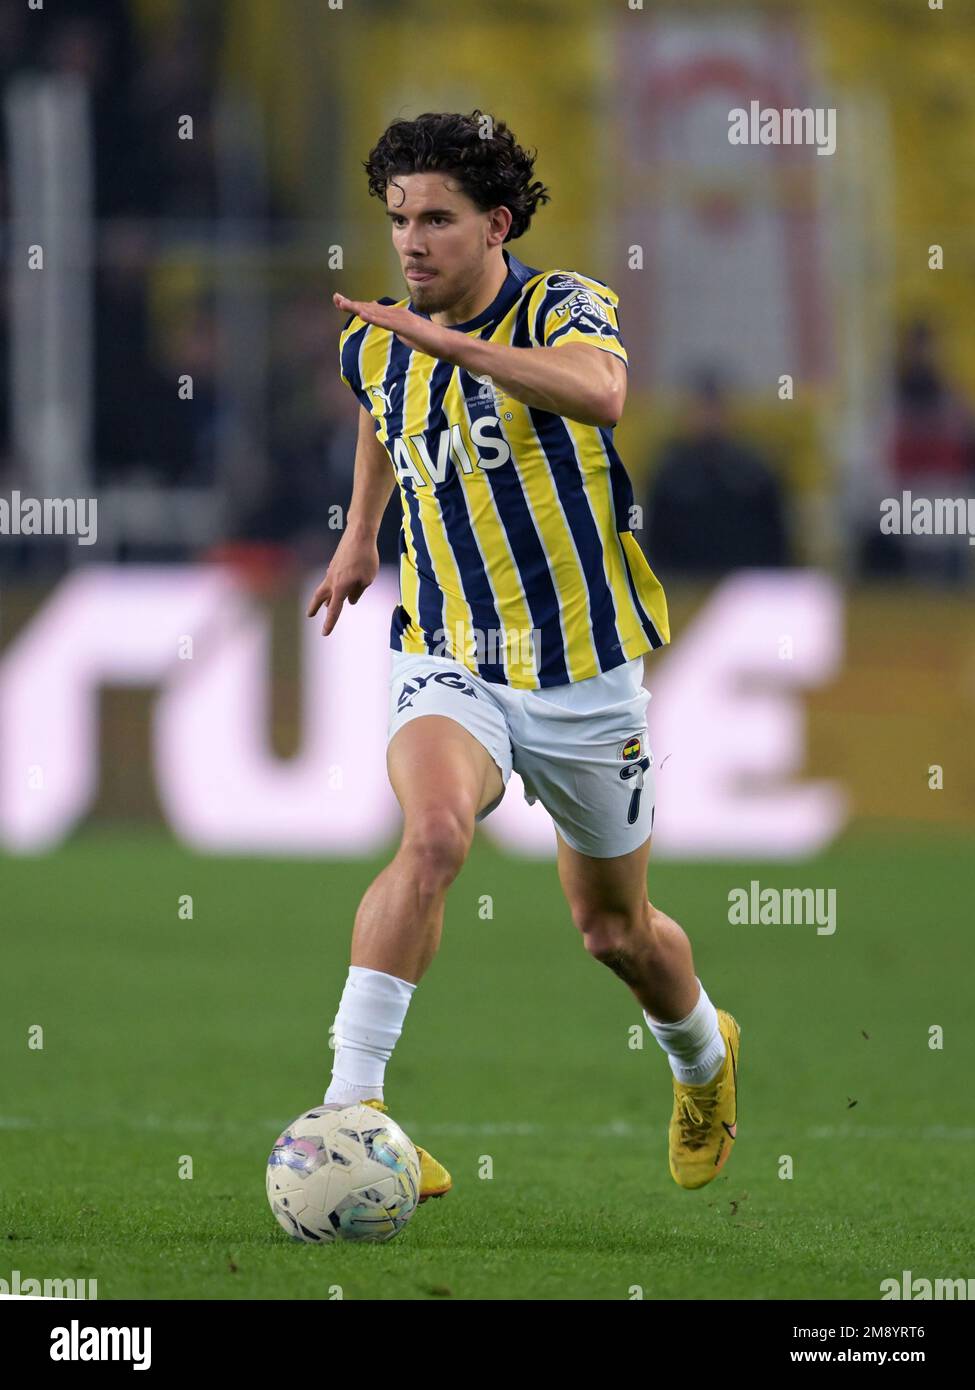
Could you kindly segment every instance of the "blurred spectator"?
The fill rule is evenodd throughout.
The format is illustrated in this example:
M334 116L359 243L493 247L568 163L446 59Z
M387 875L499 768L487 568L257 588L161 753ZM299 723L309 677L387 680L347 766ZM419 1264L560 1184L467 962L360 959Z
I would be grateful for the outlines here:
M646 497L645 511L648 519L647 552L653 565L666 574L683 573L714 577L740 567L784 566L790 562L781 484L760 454L731 434L725 390L712 372L701 372L693 379L685 424L677 437L665 444Z
M293 293L275 315L270 341L269 435L271 464L266 496L246 521L245 536L295 544L310 562L317 563L329 557L342 535L352 490L359 407L340 377L337 350L338 332L345 317L336 314L325 285ZM382 563L398 562L399 506L395 501L387 509L377 540Z
M147 443L159 421L150 402L148 348L149 333L148 272L150 249L147 230L138 222L123 222L104 232L102 263L95 276L95 380L94 419L95 453L98 470L117 475L144 461Z
M971 411L947 381L933 328L925 320L916 320L907 327L902 339L896 373L893 463L896 482L905 487L924 478L955 479L964 486L970 481L975 463L975 433Z
M0 7L0 82L4 87L22 70L30 50L30 36L28 28L28 6L5 5Z
M95 166L95 197L97 216L111 216L135 212L139 207L139 193L145 168L145 153L138 138L134 138L131 93L131 82L135 61L131 8L125 0L61 0L39 29L43 36L38 55L40 66L50 73L71 74L83 80L89 94L93 140L92 149Z
M204 30L205 13L191 20L186 13L161 31L136 74L133 86L133 109L138 115L146 150L144 165L148 175L141 191L141 208L147 216L209 218L217 213L216 171L212 106L213 73L219 57L215 50L215 35ZM187 116L193 117L192 139L179 138L180 120Z
M149 455L163 476L160 480L190 487L208 486L216 482L219 417L221 406L218 378L218 327L213 308L205 301L194 305L184 314L164 347L163 358L165 370L152 372L154 390L159 402L160 433ZM177 394L178 381L186 375L192 378L192 399Z
M893 426L889 449L889 490L898 500L909 491L912 501L967 498L975 478L975 419L970 408L950 382L942 362L938 338L930 322L918 318L907 325L902 334L895 373ZM878 524L872 517L862 553L862 568L873 573L904 573L948 583L964 582L970 571L970 548L967 535L881 535Z
M217 12L178 15L168 27L161 27L151 48L144 54L136 43L129 0L59 0L42 28L43 37L35 61L46 72L72 74L83 79L90 99L95 167L95 198L97 216L212 217L217 209L211 102L219 29ZM193 118L193 139L179 138L179 120L186 115ZM3 28L0 24L0 62L4 53Z
M285 408L275 418L273 433L276 444L267 496L248 521L244 532L249 537L289 542L309 564L328 561L343 533L352 491L359 409L337 372L333 332L324 339L315 339L317 363L306 363L292 375L290 398L282 397L278 403ZM377 540L381 564L397 564L400 523L400 505L394 496L384 515Z
M96 278L95 403L95 454L99 476L120 482L150 473L159 485L210 485L214 480L217 397L216 325L210 306L198 305L183 314L169 338L157 347L149 313L149 273L152 262L152 248L145 223L116 221L104 231L104 262ZM181 399L178 390L180 376L192 376L192 399Z

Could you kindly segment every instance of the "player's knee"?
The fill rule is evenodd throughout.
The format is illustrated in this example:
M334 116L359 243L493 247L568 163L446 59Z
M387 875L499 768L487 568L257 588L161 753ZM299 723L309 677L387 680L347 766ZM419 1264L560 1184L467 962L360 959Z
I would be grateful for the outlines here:
M409 820L400 852L409 862L421 896L428 897L443 891L458 874L466 858L473 835L473 822L459 812L449 807L439 806L414 816Z
M606 964L611 964L629 953L635 932L645 924L645 916L639 911L613 910L581 903L573 908L573 919L582 936L586 950L597 960Z
M662 923L665 919L664 915L648 900L646 903L646 918L650 931L655 934Z

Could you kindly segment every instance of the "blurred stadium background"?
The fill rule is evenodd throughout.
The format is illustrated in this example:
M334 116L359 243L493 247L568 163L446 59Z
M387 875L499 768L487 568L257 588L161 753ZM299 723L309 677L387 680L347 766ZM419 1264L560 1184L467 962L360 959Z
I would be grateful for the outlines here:
M820 678L808 672L809 772L843 780L854 816L970 824L973 817L971 547L880 536L878 499L929 483L946 496L967 495L975 462L973 288L975 18L907 4L744 7L729 19L716 8L542 3L454 8L447 41L437 3L179 3L175 0L73 0L41 11L5 6L0 38L4 91L2 196L7 283L0 310L0 474L6 495L98 498L98 544L81 547L74 537L3 537L2 638L6 648L59 588L91 566L221 565L251 581L274 629L269 732L277 756L295 754L302 740L296 692L298 593L334 550L350 489L356 404L337 376L335 289L366 298L401 290L380 209L367 197L360 162L388 120L428 109L492 107L539 153L538 171L555 195L516 250L532 264L579 268L617 287L631 360L629 406L616 436L643 511L634 529L671 595L677 639L718 578L746 566L818 566L842 587L842 654ZM95 817L154 819L152 763L143 746L144 695L106 691ZM836 106L842 134L830 158L807 147L730 147L724 113L758 92L765 104ZM5 784L0 841L18 847L16 791ZM922 772L952 754L952 773L933 795ZM394 561L398 521L394 502L383 526L383 558ZM28 268L28 246L44 245L44 273ZM422 66L410 63L418 31L429 46ZM779 399L780 375L793 376L794 400ZM944 246L944 270L928 269L933 244Z
M59 1009L77 1048L68 1073L104 1121L152 1094L151 1111L227 1124L236 1143L313 1102L356 903L398 822L384 775L386 636L395 580L391 568L325 645L300 615L338 540L351 486L357 404L338 378L336 289L359 299L405 294L380 208L368 199L360 161L393 118L477 106L508 122L554 196L513 251L532 266L578 269L618 289L631 386L617 441L640 504L633 528L670 597L674 647L654 657L650 727L658 762L657 881L719 978L730 971L778 1047L796 1001L778 996L798 968L840 1007L864 1001L878 960L888 964L884 1018L921 997L923 1027L961 1005L952 965L971 887L975 806L975 559L966 539L883 536L882 497L968 497L975 469L975 10L903 0L629 6L625 0L345 0L49 0L39 11L20 0L0 8L0 212L5 284L0 300L0 497L97 498L97 539L0 535L0 904L7 960L8 1128L26 1146L47 1104L64 1102L66 1074L23 1059L23 1029ZM480 833L469 881L524 885L499 942L518 943L534 921L554 952L568 935L551 866L551 827L512 791ZM748 882L758 864L773 882L849 886L836 940L861 932L841 987L825 943L741 945L722 921L729 886ZM431 1008L394 1064L413 1114L449 1138L467 1078L428 1098L422 1079L439 1043L487 950L451 942L449 906L444 963L430 973ZM729 145L726 113L756 98L765 106L836 108L837 148ZM520 1098L508 1043L467 1056L495 1120ZM210 963L171 957L179 897L206 883ZM214 1051L220 1115L195 1058L170 1056L171 1029L184 1004ZM629 1005L565 945L565 988L626 1019ZM903 1124L924 1131L949 1091L905 1055L897 1065L917 1082ZM124 1080L110 1062L129 1017L152 1021ZM573 1064L590 1100L604 1088L606 1070L577 1041ZM289 1030L295 1066L259 1069L265 1043ZM865 1297L851 1270L794 1291ZM382 529L382 557L392 565L399 529L394 500ZM517 999L500 944L490 969L497 990ZM790 1291L780 1272L752 1277L753 1297ZM149 1274L118 1266L124 1290L157 1290ZM853 1085L835 1056L836 1097ZM813 1044L789 1037L800 1066Z

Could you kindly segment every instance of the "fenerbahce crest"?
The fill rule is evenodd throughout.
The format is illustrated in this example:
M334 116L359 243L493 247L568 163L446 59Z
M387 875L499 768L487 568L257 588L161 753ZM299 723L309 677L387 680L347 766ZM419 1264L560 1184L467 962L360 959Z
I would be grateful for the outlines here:
M641 758L643 754L643 748L641 736L633 736L617 747L617 759L625 761L633 761ZM649 760L652 762L652 755Z

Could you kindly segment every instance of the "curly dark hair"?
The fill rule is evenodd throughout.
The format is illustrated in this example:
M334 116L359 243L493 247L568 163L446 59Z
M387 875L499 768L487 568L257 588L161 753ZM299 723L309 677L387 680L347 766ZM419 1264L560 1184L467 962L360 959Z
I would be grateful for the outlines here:
M424 113L412 121L398 120L387 128L363 165L368 175L369 193L384 202L388 184L396 175L432 171L448 172L459 181L462 190L482 212L504 205L512 212L512 223L504 241L517 239L527 230L539 202L550 202L548 191L540 181L531 182L537 151L521 149L506 124L476 109L468 115L457 113Z

